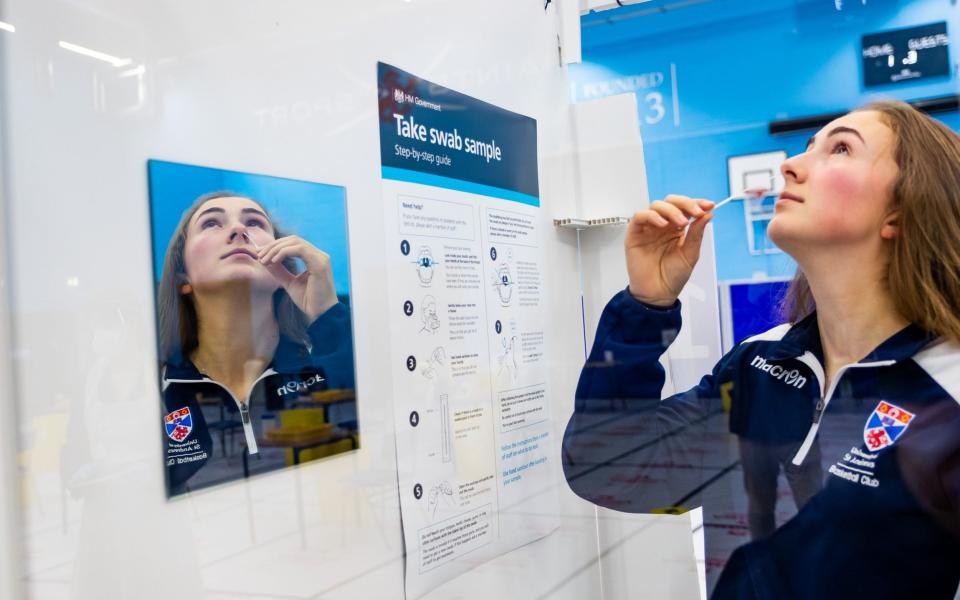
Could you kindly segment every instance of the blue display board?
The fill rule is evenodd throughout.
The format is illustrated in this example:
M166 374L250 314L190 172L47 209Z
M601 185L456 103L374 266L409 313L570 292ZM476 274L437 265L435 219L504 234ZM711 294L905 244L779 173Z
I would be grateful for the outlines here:
M790 282L782 280L764 281L729 284L730 315L732 323L732 342L734 346L747 338L764 332L784 322L780 314L780 306Z

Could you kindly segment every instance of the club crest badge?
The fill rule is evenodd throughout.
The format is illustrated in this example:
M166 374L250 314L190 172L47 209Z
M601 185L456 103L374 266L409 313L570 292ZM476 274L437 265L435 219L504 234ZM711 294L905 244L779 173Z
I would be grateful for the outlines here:
M896 441L905 431L916 415L882 400L868 418L864 428L863 439L869 451L874 452L893 445Z
M192 430L192 416L189 408L185 407L169 413L165 417L165 429L169 438L177 442L183 442Z

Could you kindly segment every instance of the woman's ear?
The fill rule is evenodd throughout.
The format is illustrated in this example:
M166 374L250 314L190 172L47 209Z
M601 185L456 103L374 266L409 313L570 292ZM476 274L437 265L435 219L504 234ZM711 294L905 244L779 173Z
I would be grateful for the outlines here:
M176 284L176 288L179 294L180 295L185 296L194 292L192 286L189 282L186 273L183 271L178 269L175 276Z
M899 234L899 213L895 211L889 214L884 220L880 232L881 239L890 240L895 239Z

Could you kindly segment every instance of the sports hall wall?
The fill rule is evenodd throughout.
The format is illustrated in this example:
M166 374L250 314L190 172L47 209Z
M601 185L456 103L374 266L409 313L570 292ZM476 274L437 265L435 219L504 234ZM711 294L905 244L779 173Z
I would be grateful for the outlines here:
M948 33L954 37L960 29L960 10L954 0L893 0L845 1L822 0L746 2L718 0L671 10L672 1L655 0L618 11L595 13L583 18L583 63L572 68L572 96L579 102L636 87L650 197L659 199L670 192L719 200L727 196L727 157L785 149L788 155L802 152L812 132L772 136L768 132L769 122L842 112L880 97L914 100L957 94L956 50L951 48L952 75L867 89L862 84L860 48L861 35L946 20ZM783 254L752 255L748 252L742 203L737 202L717 214L714 221L718 253L718 279L723 280L792 276L795 264ZM662 94L663 116L643 98L652 91ZM955 112L937 115L946 124L960 131L960 115Z

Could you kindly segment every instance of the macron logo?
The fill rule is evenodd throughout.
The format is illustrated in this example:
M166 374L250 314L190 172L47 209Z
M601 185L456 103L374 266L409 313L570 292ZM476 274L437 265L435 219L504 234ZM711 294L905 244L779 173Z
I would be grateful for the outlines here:
M316 374L305 381L291 381L277 389L277 395L282 396L293 393L305 392L312 386L325 380L325 379L318 374Z
M798 389L802 388L806 384L807 379L801 375L797 369L787 370L779 365L773 365L769 363L763 358L758 355L752 359L751 366L767 373L779 380Z

